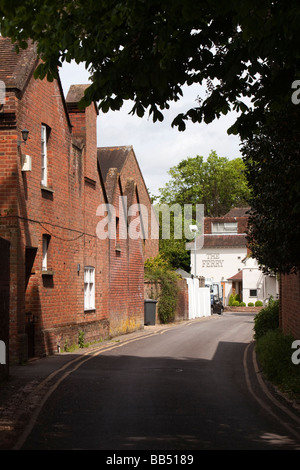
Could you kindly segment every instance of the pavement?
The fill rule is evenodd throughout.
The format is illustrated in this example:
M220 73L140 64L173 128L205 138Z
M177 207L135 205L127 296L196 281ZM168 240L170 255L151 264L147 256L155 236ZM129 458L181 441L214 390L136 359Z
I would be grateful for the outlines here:
M174 323L166 325L150 325L146 326L141 330L110 339L84 349L79 349L71 353L60 353L42 358L37 358L30 360L25 365L18 365L10 366L10 375L8 379L0 384L0 450L18 450L18 443L22 437L24 430L38 413L47 398L47 393L51 393L51 387L54 387L61 378L62 381L66 374L71 373L74 367L83 361L86 357L100 350L115 347L119 344L149 336L162 333L167 329L179 327L192 322L205 321L213 321L219 319L220 315L213 315L209 317L203 317L178 323Z
M189 321L165 325L147 325L141 330L110 339L84 349L78 349L71 353L59 353L42 358L36 358L29 360L25 365L10 365L9 378L0 384L0 450L15 450L15 445L35 412L41 407L46 396L52 385L70 369L71 371L74 363L78 362L85 356L101 349L105 349L116 345L116 343L121 343L159 333L167 329L177 327L191 322ZM198 318L192 321L204 321L216 318L217 316Z

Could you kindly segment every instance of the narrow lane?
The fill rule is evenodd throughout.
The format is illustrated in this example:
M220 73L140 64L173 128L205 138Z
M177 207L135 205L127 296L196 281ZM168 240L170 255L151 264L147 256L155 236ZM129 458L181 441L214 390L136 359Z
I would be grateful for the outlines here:
M199 450L208 449L219 450L300 449L300 441L263 406L258 402L250 391L245 375L244 354L253 334L253 316L246 314L226 314L201 321L194 321L187 325L171 327L159 334L119 345L90 359L65 379L47 401L37 420L36 424L22 449L77 450Z

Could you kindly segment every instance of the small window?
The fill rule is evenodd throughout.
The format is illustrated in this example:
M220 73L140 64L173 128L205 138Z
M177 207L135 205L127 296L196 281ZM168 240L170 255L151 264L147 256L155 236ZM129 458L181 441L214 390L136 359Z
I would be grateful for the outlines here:
M250 297L257 297L257 289L250 289Z
M119 217L116 217L116 244L119 244L120 242L120 222Z
M42 271L47 271L48 269L48 251L50 239L51 238L47 235L43 235L43 248L42 267Z
M47 187L48 181L48 175L47 148L47 126L42 124L41 129L41 184L46 187Z
M230 234L234 234L238 232L237 222L232 222L219 223L213 222L211 227L213 235L214 234L219 234L223 233Z
M88 310L95 309L95 268L89 266L84 268L84 310Z
M237 222L232 222L234 223L224 223L224 231L227 232L237 233Z

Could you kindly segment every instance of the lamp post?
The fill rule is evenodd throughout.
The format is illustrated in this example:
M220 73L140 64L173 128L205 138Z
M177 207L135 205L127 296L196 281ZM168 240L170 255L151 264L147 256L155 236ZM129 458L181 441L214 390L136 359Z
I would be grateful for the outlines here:
M195 278L197 274L196 267L196 241L198 229L198 226L196 225L190 225L189 227L191 232L195 234L194 243L194 276Z

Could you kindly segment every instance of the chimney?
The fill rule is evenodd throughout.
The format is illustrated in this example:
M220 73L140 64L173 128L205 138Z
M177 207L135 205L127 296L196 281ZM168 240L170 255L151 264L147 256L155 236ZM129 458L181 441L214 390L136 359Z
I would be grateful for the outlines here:
M95 181L97 180L97 121L98 111L95 103L93 103L86 108L79 108L79 101L83 98L85 90L90 86L88 85L72 85L70 88L66 98L66 102L69 115L72 126L72 134L74 138L81 141L84 145L84 176L89 179Z

